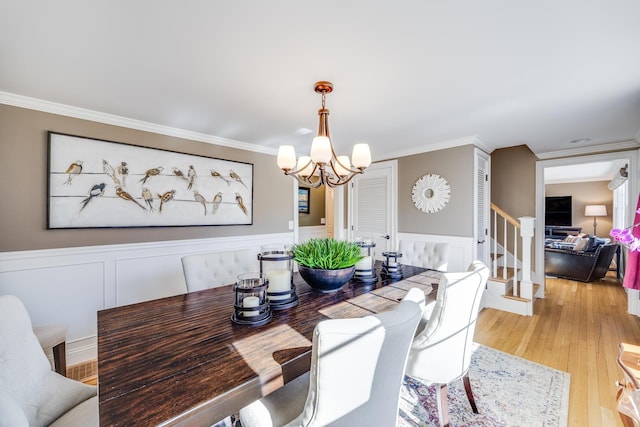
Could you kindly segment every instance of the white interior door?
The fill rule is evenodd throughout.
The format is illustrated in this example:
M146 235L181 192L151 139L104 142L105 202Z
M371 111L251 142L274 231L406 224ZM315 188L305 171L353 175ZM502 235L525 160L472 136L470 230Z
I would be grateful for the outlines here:
M376 243L375 252L376 259L380 259L383 251L397 250L397 160L372 164L363 174L356 177L352 180L349 196L349 239L362 238L371 238Z
M490 160L488 155L480 150L475 149L475 198L474 202L475 206L474 230L475 250L474 258L483 262L487 265L490 265L490 248L488 231L489 227L488 223L490 216L490 185L489 176Z

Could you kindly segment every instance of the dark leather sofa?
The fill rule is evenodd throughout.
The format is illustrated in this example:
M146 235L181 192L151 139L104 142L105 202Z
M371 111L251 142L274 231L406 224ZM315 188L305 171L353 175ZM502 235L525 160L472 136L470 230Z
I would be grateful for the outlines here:
M617 243L599 245L593 252L549 248L545 248L545 274L551 276L584 282L592 282L603 278L607 272L618 247Z

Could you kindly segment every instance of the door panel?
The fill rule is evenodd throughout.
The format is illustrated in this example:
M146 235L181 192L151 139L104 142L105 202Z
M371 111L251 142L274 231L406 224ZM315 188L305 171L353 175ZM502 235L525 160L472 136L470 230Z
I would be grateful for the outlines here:
M397 212L396 184L397 178L396 161L390 161L373 164L365 173L354 178L349 196L350 204L350 239L363 238L371 238L376 243L375 256L379 260L383 251L395 250L397 246L396 241L397 226L396 222Z

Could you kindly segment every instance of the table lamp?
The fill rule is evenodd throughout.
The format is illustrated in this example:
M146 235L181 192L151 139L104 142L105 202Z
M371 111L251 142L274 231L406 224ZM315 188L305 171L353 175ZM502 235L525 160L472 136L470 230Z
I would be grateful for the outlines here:
M605 205L585 205L585 216L590 217L588 216L593 216L594 219L593 222L594 231L593 229L593 235L596 236L596 225L597 227L596 217L601 216L607 216L607 211Z

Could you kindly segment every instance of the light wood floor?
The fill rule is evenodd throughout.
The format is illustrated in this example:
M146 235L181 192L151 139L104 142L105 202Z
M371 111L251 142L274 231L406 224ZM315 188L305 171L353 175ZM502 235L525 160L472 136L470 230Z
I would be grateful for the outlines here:
M547 279L546 298L535 301L534 316L522 316L491 309L484 309L479 316L475 337L475 342L545 365L567 372L571 375L569 426L592 427L622 426L615 407L615 384L619 377L616 361L619 341L640 345L640 318L627 314L626 293L617 280L609 277L597 283L587 283L558 279ZM95 361L85 365L70 366L68 376L91 384L97 384L96 365Z
M475 341L493 348L567 372L571 375L569 426L593 427L598 426L622 426L615 405L616 381L620 378L616 363L619 342L640 344L640 318L627 314L626 293L617 280L609 277L597 283L584 283L560 279L546 279L546 298L535 301L534 316L521 316L492 309L485 309L480 313L475 335Z

